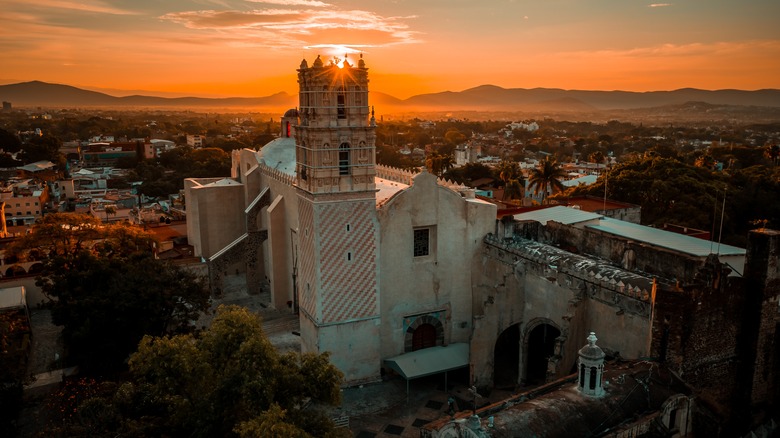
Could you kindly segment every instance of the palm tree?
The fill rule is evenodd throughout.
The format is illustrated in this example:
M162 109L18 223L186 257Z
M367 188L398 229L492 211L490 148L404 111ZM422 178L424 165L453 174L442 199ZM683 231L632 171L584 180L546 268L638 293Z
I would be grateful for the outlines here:
M555 159L547 158L540 162L538 166L530 171L529 180L529 188L533 188L535 193L542 192L542 200L543 204L548 192L554 193L564 190L564 186L561 181L565 178L566 172Z
M516 179L512 179L507 182L504 187L503 200L510 199L508 200L522 199L525 191L524 186L524 180L520 174L520 177Z
M109 215L113 215L114 217L117 213L117 210L115 206L113 205L107 205L104 210L105 212L106 218L106 222L108 222L108 219Z
M505 185L513 179L522 178L522 174L519 167L518 163L515 161L505 160L501 160L497 167L497 170L499 174L499 178L503 181Z
M453 167L453 160L451 155L442 155L437 152L433 152L426 160L425 164L429 171L433 174L439 177L445 172Z

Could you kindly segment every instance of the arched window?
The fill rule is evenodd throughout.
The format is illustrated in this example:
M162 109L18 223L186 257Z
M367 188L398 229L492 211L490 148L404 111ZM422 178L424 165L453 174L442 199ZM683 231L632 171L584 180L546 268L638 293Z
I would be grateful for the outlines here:
M595 367L590 367L590 371L589 390L594 390L596 389L597 379L597 368Z
M339 148L339 175L349 175L350 171L349 169L350 161L350 152L348 143L342 143Z
M580 382L579 386L584 389L585 383L586 371L586 367L583 363L580 366L580 379L579 377Z
M337 115L338 119L346 119L346 93L344 87L340 87L338 90L337 99Z

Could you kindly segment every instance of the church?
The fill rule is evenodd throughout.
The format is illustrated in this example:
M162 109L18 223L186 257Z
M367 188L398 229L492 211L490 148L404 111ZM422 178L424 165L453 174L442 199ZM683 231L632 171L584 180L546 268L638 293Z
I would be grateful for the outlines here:
M379 380L382 360L429 347L449 348L457 367L467 366L472 315L471 287L485 236L495 228L496 206L475 198L473 191L448 188L426 171L416 175L375 164L375 117L369 107L368 70L362 57L356 65L325 63L318 57L310 67L304 59L298 70L299 108L285 113L281 120L281 136L257 151L234 151L232 179L188 179L185 183L189 239L196 253L211 263L212 287L219 288L220 276L238 262L246 264L249 291L268 278L274 307L285 308L288 302L299 315L303 352L331 352L331 361L343 371L349 384Z
M711 242L561 206L498 218L496 206L474 195L474 190L443 181L425 171L417 173L379 166L375 160L375 115L369 103L368 70L362 56L356 64L327 62L317 57L310 66L304 59L298 69L299 105L282 116L279 137L258 150L233 151L231 178L185 179L188 239L197 254L207 262L212 293L220 295L225 274L245 271L248 291L255 294L268 285L273 306L299 314L302 352L330 352L331 361L344 373L348 386L379 380L383 373L396 373L407 380L467 367L471 383L480 388L549 382L573 374L582 342L592 330L600 335L600 346L612 357L658 361L715 401L734 411L719 413L720 418L743 418L753 407L775 405L778 360L773 337L778 326L780 232L764 229L751 231L747 250Z

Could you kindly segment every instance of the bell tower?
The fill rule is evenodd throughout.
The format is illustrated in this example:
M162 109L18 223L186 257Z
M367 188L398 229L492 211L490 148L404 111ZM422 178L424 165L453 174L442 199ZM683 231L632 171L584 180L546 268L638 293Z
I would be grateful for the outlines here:
M355 68L346 60L335 59L325 66L319 55L310 68L304 59L298 70L299 96L298 124L293 129L296 142L296 183L298 195L299 280L297 286L303 352L331 352L331 360L345 375L346 382L354 384L378 379L380 366L379 325L379 287L378 283L379 243L378 220L376 216L375 157L375 122L368 105L368 71L362 57Z
M361 56L357 67L352 67L346 59L339 63L335 60L326 66L318 55L311 68L303 61L298 71L299 95L299 123L295 131L298 187L312 194L371 191L375 190L375 123L369 113L368 100L368 71Z

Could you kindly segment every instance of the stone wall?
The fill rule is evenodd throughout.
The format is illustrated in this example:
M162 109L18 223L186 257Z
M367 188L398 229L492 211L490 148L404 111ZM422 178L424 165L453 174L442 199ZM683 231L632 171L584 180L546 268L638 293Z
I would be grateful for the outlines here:
M546 321L562 330L556 345L555 355L550 359L550 378L560 377L569 373L588 332L595 331L600 334L601 346L629 358L637 358L649 355L654 283L649 277L616 268L608 263L521 238L500 239L490 235L485 240L481 270L483 275L473 288L474 328L471 345L472 368L476 386L491 386L494 366L493 350L501 333L514 324L520 324L521 339L525 339L535 321ZM523 365L529 353L522 346L520 359L520 378L523 378ZM533 224L521 232L530 236L540 230Z
M678 280L685 282L694 277L701 260L691 256L629 240L588 228L578 228L550 221L539 234L541 241L569 250L606 259L626 269L639 271L673 281Z

